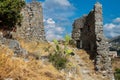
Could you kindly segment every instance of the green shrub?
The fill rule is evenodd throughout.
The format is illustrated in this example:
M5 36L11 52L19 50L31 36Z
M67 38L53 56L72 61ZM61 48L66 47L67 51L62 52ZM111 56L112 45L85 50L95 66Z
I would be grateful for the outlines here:
M62 69L66 67L66 64L68 61L66 57L60 54L54 53L55 54L50 54L49 57L49 61L53 63L54 66L58 69Z
M69 61L68 60L68 56L72 53L74 52L70 49L67 48L69 47L67 47L69 43L69 42L71 39L68 34L67 36L66 34L65 38L65 42L63 46L65 47L63 48L61 48L60 45L57 40L53 40L53 41L55 45L54 51L51 53L50 53L49 57L49 61L53 63L54 66L58 69L62 69L66 67L66 65ZM46 49L49 51L47 52L51 52L48 50L51 48Z
M116 69L115 72L115 80L120 80L120 69Z
M21 10L25 4L25 1L23 0L0 0L0 27L10 29L16 26L16 24L20 25L21 23L22 17L21 13L20 15Z
M71 37L67 34L65 37L65 45L68 45L70 43Z
M49 61L53 63L53 64L57 69L61 69L65 68L67 61L66 55L64 54L62 49L61 49L57 40L53 40L55 44L55 48L52 54L51 52L49 56Z

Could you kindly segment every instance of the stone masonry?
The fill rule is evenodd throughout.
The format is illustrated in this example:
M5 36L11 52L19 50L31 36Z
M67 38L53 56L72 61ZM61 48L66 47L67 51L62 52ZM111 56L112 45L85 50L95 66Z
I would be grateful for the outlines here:
M102 5L98 2L94 5L94 9L87 15L84 15L84 16L80 18L75 20L73 24L72 38L78 48L80 48L84 49L89 52L90 52L90 56L92 56L95 61L95 70L102 73L105 76L109 78L111 79L109 80L114 80L113 72L112 71L111 58L109 56L109 47L108 42L107 42L105 37L104 36L103 31L103 27L102 10Z
M41 3L34 1L33 2L26 4L26 5L22 10L21 12L23 16L23 21L22 19L21 27L17 27L17 29L14 35L16 37L20 37L28 41L46 41L45 36L44 26L43 21L42 7Z

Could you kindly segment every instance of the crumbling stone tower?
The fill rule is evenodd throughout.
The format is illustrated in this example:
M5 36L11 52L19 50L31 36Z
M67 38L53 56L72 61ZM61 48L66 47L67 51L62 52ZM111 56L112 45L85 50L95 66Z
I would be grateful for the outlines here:
M45 36L44 26L43 21L42 6L42 4L38 2L34 1L33 2L26 4L26 5L21 12L21 13L23 16L22 24L21 27L18 27L16 32L15 35L15 36L20 37L28 41L34 41L32 40L37 41L46 41Z
M103 27L102 10L102 6L98 1L94 6L94 8L89 14L84 16L80 18L75 20L73 24L72 38L74 42L75 42L77 47L80 48L85 49L85 50L90 52L90 56L95 60L95 70L100 72L106 76L110 78L110 80L113 80L114 78L112 71L111 58L109 56L109 46L106 40L105 39L103 32Z

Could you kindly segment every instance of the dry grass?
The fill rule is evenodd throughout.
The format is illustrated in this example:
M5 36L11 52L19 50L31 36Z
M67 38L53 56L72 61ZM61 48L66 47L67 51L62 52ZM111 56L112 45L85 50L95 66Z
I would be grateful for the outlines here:
M115 70L116 69L120 69L120 58L114 58L112 61L112 66L114 72Z
M78 50L75 50L75 53L79 55L79 56L83 62L84 64L85 62L84 67L87 67L90 71L89 77L90 75L93 79L98 80L110 80L106 78L101 78L103 77L101 73L95 71L94 68L94 64L92 60L90 60L90 55L87 55L90 53L88 53L84 50L80 50L82 49ZM81 65L81 67L82 67L82 66Z
M49 62L46 64L43 62L39 60L40 61L32 59L31 59L28 61L27 61L20 57L19 58L13 57L13 52L5 46L0 46L0 80L4 80L6 78L12 78L14 80L59 80L57 79L62 80L66 80L64 79L67 74L63 72L60 72L51 64ZM22 48L26 49L29 53L34 54L47 55L53 51L53 50L50 50L50 52L45 52L45 48L50 46L51 49L53 49L55 47L54 44L50 43L51 44L47 43L37 42L32 41L34 42L26 42L25 40L19 39L18 40L20 43L22 47ZM82 67L87 67L93 72L89 75L91 76L97 80L98 77L98 79L99 80L104 80L99 78L100 77L102 76L96 76L98 75L94 76L93 74L95 74L94 70L94 66L92 61L89 58L89 56L86 51L82 50L75 50L75 53L79 55L81 60L84 61L85 65ZM78 75L78 77L74 78L74 74L72 75L71 76L71 80L83 80L81 79L82 77L81 73L77 73ZM79 65L73 60L72 59L70 64L72 65L72 68L74 64L76 67L78 67L77 70L78 72L81 68L81 67L76 66ZM70 49L73 49L71 46ZM69 58L73 59L71 57L71 56ZM63 47L62 45L59 46ZM71 64L72 62L73 64Z
M12 78L14 80L57 80L59 78L63 80L64 80L62 76L51 64L46 64L48 65L43 64L41 61L33 60L25 61L25 60L21 58L17 58L13 57L13 55L12 51L7 48L4 46L0 46L0 80L4 80L6 78Z
M19 40L21 47L22 45L22 48L26 49L29 53L33 54L36 53L42 55L49 55L47 54L49 53L45 52L45 48L50 46L50 44L46 42L36 42L34 41L30 42L26 42L26 41L22 39L18 39L18 42Z
M79 57L87 64L85 65L94 70L94 65L92 61L91 59L90 61L90 55L87 55L90 53L88 53L84 50L76 50L75 53L79 55Z
M40 42L33 42L35 41L31 42L25 42L24 40L20 39L19 40L19 41L22 47L26 49L28 51L33 54L37 52L38 50L39 52L39 54L44 55L48 55L48 54L53 52L55 47L55 44L53 43L46 43L42 42L44 43ZM72 78L75 76L70 77L73 79L71 80L81 80L81 76L80 75L76 78L78 79ZM45 48L48 48L49 46L49 51L47 52L45 52ZM58 45L62 48L60 49L63 49L63 45L62 44ZM67 75L66 72L61 73L64 74L65 77ZM46 75L50 75L53 76L49 73L50 72L46 73ZM64 80L61 76L60 80ZM44 70L45 69L41 69L43 70L43 73L46 69ZM49 69L52 71L55 71L51 69ZM59 74L61 74L60 72ZM58 75L57 73L56 75ZM52 80L54 80L53 78ZM53 67L53 66L52 65L52 67ZM55 76L54 75L54 77L55 77ZM41 80L42 80L42 79L41 78ZM57 80L57 79L56 78L56 80Z

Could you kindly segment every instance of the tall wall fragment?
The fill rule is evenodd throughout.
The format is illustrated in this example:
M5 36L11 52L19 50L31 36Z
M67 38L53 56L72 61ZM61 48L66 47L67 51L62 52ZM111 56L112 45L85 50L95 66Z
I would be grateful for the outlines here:
M84 16L81 18L75 20L73 24L72 38L74 42L75 42L77 47L80 48L85 49L87 51L91 52L91 56L95 61L95 70L100 72L109 78L111 79L109 80L113 80L114 78L112 70L111 59L109 56L109 46L106 40L105 39L103 32L103 27L102 10L102 6L98 1L94 6L94 8L88 15Z
M43 21L42 7L41 3L37 2L34 2L26 4L25 8L23 8L23 10L21 12L23 16L22 24L21 27L18 27L16 32L15 35L15 36L20 37L24 39L30 41L34 41L32 40L37 41L46 41L45 36L44 26Z

